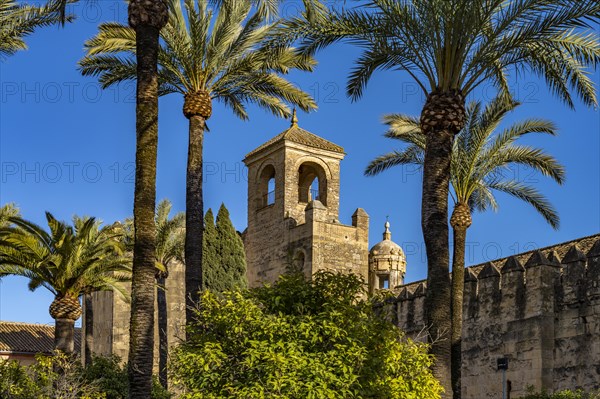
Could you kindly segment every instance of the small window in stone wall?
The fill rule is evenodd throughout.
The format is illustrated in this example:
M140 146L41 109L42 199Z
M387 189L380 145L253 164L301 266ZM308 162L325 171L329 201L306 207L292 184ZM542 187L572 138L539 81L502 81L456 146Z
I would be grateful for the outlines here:
M295 255L293 260L293 264L294 268L298 270L303 271L305 262L305 255L303 251L299 250L298 250Z
M275 203L275 195L276 191L275 176L275 168L271 165L267 165L261 172L258 181L258 190L259 194L257 208L258 209L271 205Z
M273 177L269 179L268 184L268 190L267 194L266 205L271 205L275 203L275 178Z
M378 275L379 289L389 289L389 275Z

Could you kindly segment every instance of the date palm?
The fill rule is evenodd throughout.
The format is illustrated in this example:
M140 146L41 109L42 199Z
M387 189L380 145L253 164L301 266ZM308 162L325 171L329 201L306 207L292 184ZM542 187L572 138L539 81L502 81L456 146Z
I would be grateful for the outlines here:
M37 28L51 25L63 21L70 21L72 16L62 13L62 6L56 1L51 1L42 6L24 4L13 0L0 0L0 60L14 54L18 51L28 49L24 38L32 33Z
M183 262L184 242L185 233L184 232L185 214L180 212L169 218L172 207L170 200L162 200L157 206L155 218L156 232L156 268L155 273L157 288L157 304L159 348L159 381L166 390L168 383L167 379L168 341L168 305L166 295L166 280L169 274L169 267L175 262ZM130 218L124 223L125 231L124 237L127 248L131 248L133 244L133 222Z
M33 291L40 287L48 289L55 297L49 308L50 315L55 319L55 348L70 355L74 350L74 323L81 316L82 310L78 298L94 291L111 290L127 295L121 283L130 280L131 270L129 258L125 256L115 228L111 225L102 228L96 219L88 217L82 218L74 217L72 225L56 220L48 211L46 215L49 232L37 225L19 217L9 217L10 226L0 227L0 278L9 275L23 276L29 279L29 289Z
M311 71L315 63L311 57L299 55L290 46L272 46L264 43L280 23L267 21L262 13L252 12L251 2L244 0L222 0L218 9L210 9L208 0L185 0L185 16L179 0L169 2L169 21L161 33L162 42L158 53L160 94L178 93L184 96L183 114L189 121L189 137L186 188L186 235L185 244L187 323L193 318L193 304L198 301L198 293L202 286L203 201L202 194L202 165L203 139L207 120L211 117L213 100L219 101L241 119L248 119L246 104L255 104L279 117L290 116L290 110L286 103L291 103L306 111L317 108L312 98L281 76L292 69ZM127 80L135 79L135 31L116 23L101 24L99 34L86 43L87 55L80 63L82 74L99 76L100 83L105 87Z
M564 169L555 159L538 148L514 144L520 137L533 133L556 134L556 127L552 122L540 119L529 119L515 123L499 132L498 127L508 113L519 105L515 102L508 103L498 98L482 109L481 102L472 102L467 107L465 128L457 135L453 145L450 176L451 196L455 204L450 221L453 232L452 291L451 309L452 381L455 391L460 391L462 313L466 234L472 222L471 212L499 208L493 192L502 192L522 200L531 205L554 229L558 228L559 217L549 202L532 186L515 178L510 172L525 166L550 177L561 185L564 180ZM384 121L390 129L384 135L408 145L404 149L385 154L372 161L366 169L365 174L371 176L376 175L391 167L399 165L412 165L423 166L426 141L418 118L396 114L384 115Z
M281 29L277 44L300 41L300 53L308 55L338 41L350 42L364 49L348 79L347 94L354 100L360 99L371 77L377 70L396 70L404 72L413 80L427 97L418 121L427 144L424 156L421 220L428 264L428 289L426 295L427 323L434 335L445 335L450 329L450 304L448 204L451 153L455 135L465 126L465 97L484 83L492 85L505 97L509 98L510 84L509 74L530 73L544 79L553 94L572 108L574 93L586 106L597 105L594 84L588 73L600 63L600 43L592 28L600 18L600 2L593 0L373 0L348 10L333 10L327 15L314 22L301 17L289 20ZM450 339L436 339L430 350L436 357L434 372L450 396Z

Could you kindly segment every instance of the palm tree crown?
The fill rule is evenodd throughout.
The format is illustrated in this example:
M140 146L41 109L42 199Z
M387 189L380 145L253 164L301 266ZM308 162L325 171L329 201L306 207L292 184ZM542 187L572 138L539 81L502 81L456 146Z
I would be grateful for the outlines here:
M101 290L114 290L126 294L120 283L129 279L130 268L113 225L99 229L101 223L94 218L88 217L82 218L74 217L72 226L55 219L51 213L47 212L46 216L50 232L33 223L18 217L14 217L9 219L15 226L0 228L0 276L13 275L21 275L30 279L29 288L34 290L42 286L58 297L77 298L84 293Z
M294 104L306 111L317 107L310 96L279 75L294 69L311 71L315 64L311 57L297 55L293 48L285 46L272 47L263 43L281 23L266 21L261 13L252 14L250 1L223 0L218 14L209 8L209 2L205 0L185 0L185 16L179 0L169 2L169 22L160 32L162 41L159 51L159 94L179 93L185 95L190 93L205 92L231 109L240 118L247 119L246 103L254 103L278 116L289 116L290 111L285 102ZM88 54L80 63L82 74L98 76L103 87L136 78L135 49L135 33L133 29L117 23L106 23L99 26L100 33L85 44Z
M292 19L280 30L280 38L285 42L302 37L302 52L309 54L336 41L349 39L365 48L349 78L347 89L349 96L358 100L373 73L380 69L401 70L407 72L418 84L426 95L434 91L459 90L464 97L484 82L491 82L506 95L510 92L508 72L531 72L544 78L553 92L572 107L571 86L586 105L595 105L597 101L593 83L586 68L597 66L600 61L600 42L592 27L600 16L600 4L595 0L566 1L543 0L520 1L488 0L412 0L408 1L372 0L367 6L345 11L334 11L314 24L300 18Z
M34 31L35 28L51 25L63 21L70 21L72 16L62 13L61 5L56 1L49 1L45 6L38 6L22 4L18 3L14 0L0 0L0 59L14 54L18 51L27 49L27 46L23 39Z
M498 97L483 109L481 102L471 102L467 107L466 127L457 135L452 152L450 184L451 182L453 202L468 204L471 210L484 211L490 209L497 210L498 206L493 191L505 193L525 201L536 209L553 228L558 228L559 218L556 212L544 196L534 187L518 180L508 172L512 167L521 166L530 168L552 178L557 183L562 184L565 176L564 168L555 159L538 148L515 144L516 140L528 134L537 133L556 135L557 129L553 122L542 119L529 119L515 123L498 132L498 127L505 116L519 105L516 101L508 104ZM371 176L376 175L394 166L411 164L422 167L425 149L425 138L421 131L418 118L399 114L389 114L384 116L383 121L389 128L384 136L408 144L405 148L382 155L373 160L366 168L365 174Z

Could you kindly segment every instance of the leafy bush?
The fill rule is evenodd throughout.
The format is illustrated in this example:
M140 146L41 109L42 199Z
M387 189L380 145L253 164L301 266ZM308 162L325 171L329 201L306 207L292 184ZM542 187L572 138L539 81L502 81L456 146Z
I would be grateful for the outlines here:
M51 356L37 355L35 363L29 366L22 366L16 361L0 360L0 398L20 399L106 399L93 381L88 381L83 378L81 365L76 361L62 354Z
M363 283L357 276L322 272L314 276L312 281L306 281L303 274L297 273L284 276L274 285L243 292L231 292L218 295L208 291L204 292L196 312L197 320L190 330L190 339L175 352L172 364L175 380L182 388L182 398L208 399L225 398L276 398L281 399L304 398L377 398L384 399L403 398L426 399L438 398L442 389L429 370L432 360L426 352L426 346L408 339L393 325L376 316L370 303L361 299Z
M520 399L600 399L600 391L598 391L587 393L581 390L565 390L559 391L552 393L547 393L546 391L536 392L535 391L534 387L530 386L527 388L528 394Z
M127 399L129 392L129 386L126 368L120 366L120 361L118 357L95 357L91 365L85 368L81 366L79 359L74 359L59 354L54 356L36 356L37 363L27 366L22 366L16 361L0 360L0 398L25 399ZM168 399L172 396L154 378L153 385L152 399Z

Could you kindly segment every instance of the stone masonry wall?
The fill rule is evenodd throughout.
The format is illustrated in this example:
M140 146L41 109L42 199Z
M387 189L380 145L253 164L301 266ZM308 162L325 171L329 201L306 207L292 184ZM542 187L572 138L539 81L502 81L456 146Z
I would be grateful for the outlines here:
M497 369L496 360L500 357L509 357L507 379L510 383L510 397L516 398L524 394L528 386L551 391L562 389L600 389L600 234L570 242L471 267L465 273L462 350L463 358L462 375L463 399L502 398L502 375ZM387 307L396 323L411 336L417 336L425 328L424 301L427 287L424 281L399 287L396 298L388 303Z
M127 360L129 349L129 335L130 305L120 295L110 292L98 292L93 294L94 322L94 353L105 356L113 354L119 356L124 364ZM169 276L166 280L166 288L168 329L167 333L169 345L174 346L184 338L185 310L185 289L184 268L182 264L176 263L169 268ZM155 312L155 327L154 372L158 373L158 314ZM86 325L84 320L81 325Z

